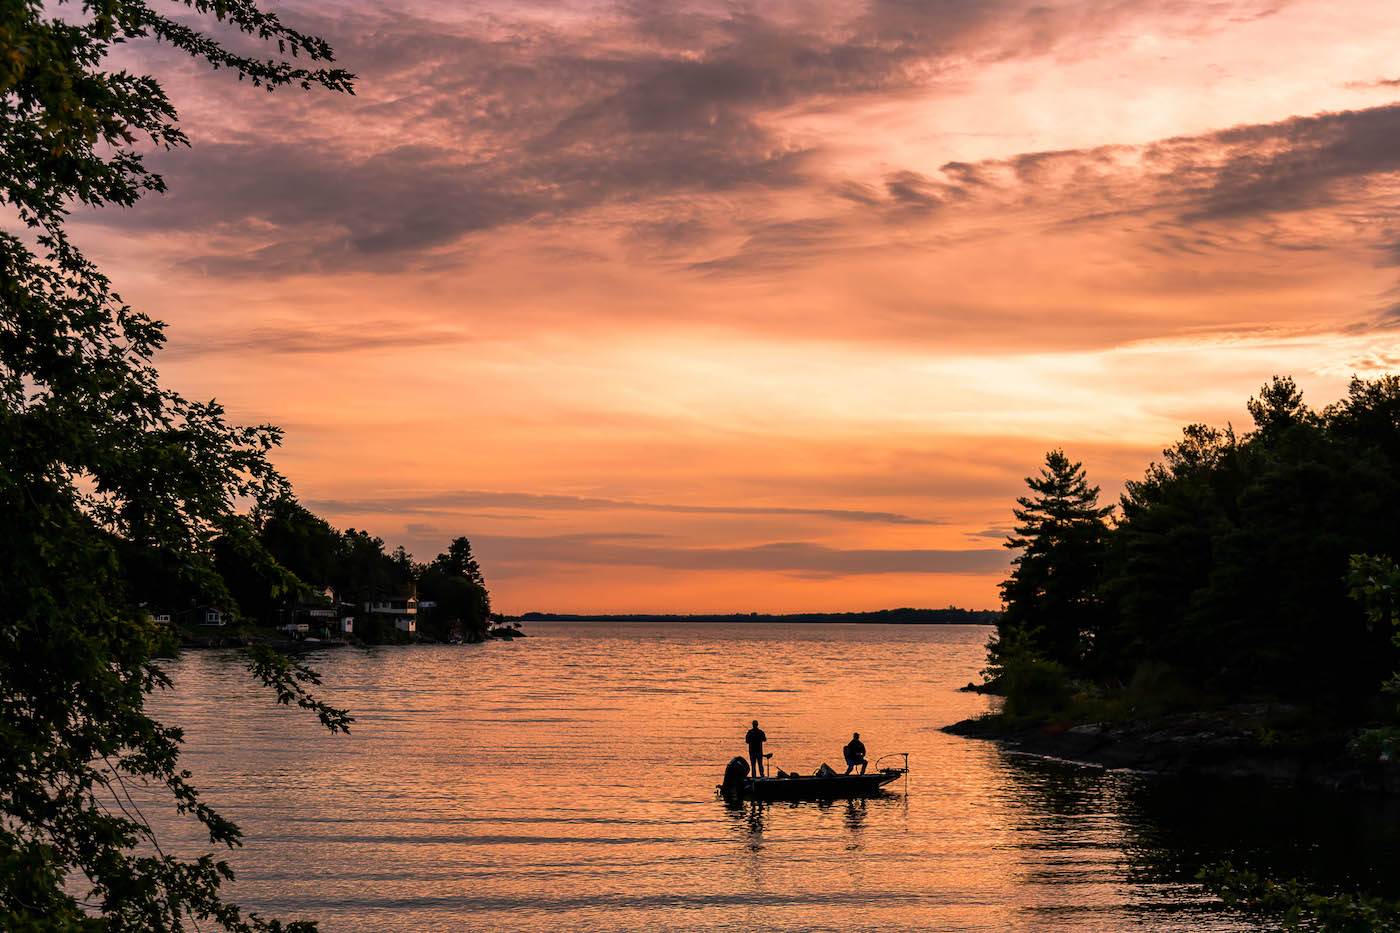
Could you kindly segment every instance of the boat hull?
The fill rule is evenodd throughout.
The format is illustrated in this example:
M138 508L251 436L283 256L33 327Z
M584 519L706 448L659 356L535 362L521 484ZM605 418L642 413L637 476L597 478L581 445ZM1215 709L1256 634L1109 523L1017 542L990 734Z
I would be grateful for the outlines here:
M905 773L903 769L883 769L862 775L858 774L821 776L811 775L758 778L748 777L743 780L741 791L743 797L756 800L790 800L813 799L824 800L868 796L876 793L884 786L896 780Z

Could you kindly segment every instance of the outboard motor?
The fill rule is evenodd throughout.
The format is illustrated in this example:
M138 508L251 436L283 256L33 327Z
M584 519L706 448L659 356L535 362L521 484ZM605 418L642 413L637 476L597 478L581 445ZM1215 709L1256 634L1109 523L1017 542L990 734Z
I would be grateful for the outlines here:
M744 781L750 770L748 762L742 757L734 757L725 768L723 782L720 786L721 793L726 797L737 797L742 793Z

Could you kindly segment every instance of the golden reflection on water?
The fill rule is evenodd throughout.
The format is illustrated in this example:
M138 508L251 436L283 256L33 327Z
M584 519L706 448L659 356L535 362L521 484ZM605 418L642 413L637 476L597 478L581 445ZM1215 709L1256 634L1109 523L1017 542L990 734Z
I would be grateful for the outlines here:
M350 707L358 719L350 737L325 736L309 719L255 698L231 653L191 652L174 669L178 689L159 704L165 719L188 728L188 760L211 801L244 825L250 844L235 854L237 901L274 916L320 918L327 933L447 930L754 931L880 930L885 931L1231 931L1253 927L1213 907L1189 880L1193 859L1160 854L1160 833L1135 802L1139 780L1007 756L989 744L946 736L937 727L984 710L986 699L955 691L980 669L987 629L959 626L617 624L533 624L532 638L507 644L326 651L315 657L334 702ZM763 723L776 764L799 772L837 761L851 732L860 732L872 756L908 751L912 773L877 797L857 801L725 804L713 790L753 718Z

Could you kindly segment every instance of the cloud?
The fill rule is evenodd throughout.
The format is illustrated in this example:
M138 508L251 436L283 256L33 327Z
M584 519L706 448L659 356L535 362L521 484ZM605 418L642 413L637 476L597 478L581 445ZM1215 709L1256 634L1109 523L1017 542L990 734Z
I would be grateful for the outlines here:
M980 574L1004 571L1010 559L1005 549L843 549L805 542L776 542L739 548L643 546L613 543L613 536L567 535L534 537L480 536L473 538L474 549L491 565L493 575L508 576L525 571L538 573L540 564L637 566L673 570L713 571L738 570L826 576L859 576L890 573L913 574Z
M1348 185L1400 172L1400 152L1392 143L1400 132L1400 105L1302 116L1270 124L1240 125L1197 136L1176 137L1141 146L1120 145L1027 153L975 163L949 162L934 177L900 169L884 177L884 191L849 180L834 183L831 189L839 198L906 220L911 209L929 210L957 202L975 214L1014 212L1030 216L1037 209L1055 207L1054 222L1062 224L1122 222L1125 217L1158 214L1171 219L1157 229L1163 242L1175 242L1178 249L1213 249L1219 245L1218 234L1201 226L1212 221L1304 211L1334 204L1353 191ZM1291 249L1315 249L1315 244L1293 243Z
M1400 131L1400 104L1367 109L1294 118L1276 124L1235 127L1194 140L1169 140L1159 145L1148 157L1166 161L1169 178L1183 181L1178 190L1198 204L1182 214L1187 219L1203 220L1249 214L1268 214L1304 210L1331 204L1346 194L1345 183L1400 170L1400 154L1393 143ZM1201 153L1202 147L1218 146L1219 154Z
M758 270L769 271L804 264L816 253L829 251L839 243L841 228L833 220L806 220L763 224L753 231L737 251L730 255L691 264L690 269L704 273L727 274Z
M198 143L192 152L154 153L149 160L170 182L170 195L145 199L130 211L102 211L89 221L132 231L199 231L213 238L185 261L206 274L272 276L353 269L369 262L387 273L481 233L521 224L560 222L597 209L677 197L717 199L708 210L752 226L743 255L777 262L824 248L824 237L803 230L824 223L819 217L783 225L755 206L735 218L733 195L821 188L831 183L812 162L821 144L791 132L780 117L796 108L834 108L873 97L932 87L979 64L1044 55L1073 41L1090 44L1146 11L1131 4L1089 0L1049 8L1031 0L949 4L877 0L866 4L795 10L764 5L603 7L567 21L505 9L475 18L429 19L409 12L365 7L299 16L300 26L332 38L340 63L361 75L357 99L278 95L279 133L241 128ZM882 189L889 205L926 212L977 183L977 166L948 163L937 181L909 168L891 172ZM1265 4L1213 3L1156 26L1166 32L1209 28L1215 12L1254 16ZM747 266L750 260L720 258L695 266L705 272ZM693 220L668 234L709 236L710 224ZM218 78L185 68L191 85L216 87ZM783 234L795 238L786 253L771 242Z
M392 321L357 322L353 330L332 330L320 325L259 327L248 331L208 335L185 335L181 341L162 351L162 359L178 360L213 355L253 353L261 355L314 355L436 346L469 342L473 338L458 331L419 328Z
M1115 256L1139 252L1143 261L1168 269L1159 259L1198 262L1211 256L1290 253L1335 254L1339 247L1369 249L1377 262L1400 264L1400 209L1392 206L1400 187L1400 104L1358 110L1322 113L1265 124L1240 125L1198 135L1168 138L1144 145L1114 145L1026 153L974 162L948 162L930 174L901 168L885 172L878 185L852 178L826 180L823 190L832 206L828 214L757 227L737 248L689 265L710 275L766 275L838 259L874 259L918 250L928 256L965 254L1008 243L1007 230L1045 237L1111 237ZM985 306L978 311L984 324L998 311ZM1187 281L1197 281L1208 266L1198 265Z
M462 491L434 494L356 500L308 499L305 503L308 508L338 515L383 513L418 514L465 509L494 509L548 511L580 511L603 510L642 511L705 515L751 515L831 518L839 520L904 525L938 525L940 521L889 512L840 509L763 506L687 505L565 495L478 491Z

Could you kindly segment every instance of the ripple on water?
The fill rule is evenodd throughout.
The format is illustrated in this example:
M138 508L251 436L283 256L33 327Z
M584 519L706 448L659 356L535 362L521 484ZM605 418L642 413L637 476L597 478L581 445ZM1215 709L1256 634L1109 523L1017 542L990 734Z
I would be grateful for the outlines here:
M1202 809L1195 794L1178 799L1139 778L1014 758L988 744L945 736L937 727L985 710L986 698L957 692L982 667L987 628L954 626L534 623L530 640L501 644L318 652L327 697L357 715L351 736L331 736L244 684L240 664L226 651L189 652L171 667L178 688L155 702L159 716L187 729L188 761L210 801L243 824L249 845L233 854L238 902L269 915L319 918L326 933L450 931L705 931L728 927L768 931L1141 931L1236 931L1254 927L1214 906L1189 879L1202 858L1233 852L1228 821L1248 812L1248 800ZM912 773L890 796L865 801L728 806L713 795L725 762L744 751L742 735L756 717L768 734L774 763L799 772L841 761L841 746L857 730L873 755L908 751ZM162 832L186 853L207 845L189 826L162 820Z

